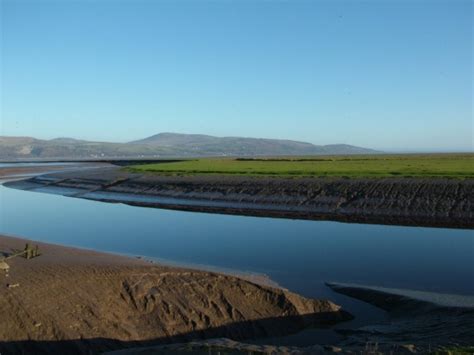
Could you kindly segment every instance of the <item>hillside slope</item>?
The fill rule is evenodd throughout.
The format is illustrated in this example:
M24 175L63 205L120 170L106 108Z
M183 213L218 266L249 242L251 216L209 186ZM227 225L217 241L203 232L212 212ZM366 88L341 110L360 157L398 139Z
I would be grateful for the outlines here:
M37 158L60 159L136 158L183 157L228 156L316 155L327 154L364 154L377 153L373 150L347 145L333 145L319 146L308 143L287 140L233 137L216 137L203 135L187 134L161 133L144 139L127 143L97 142L78 140L71 138L58 138L50 140L42 140L29 137L0 137L0 159L33 159Z

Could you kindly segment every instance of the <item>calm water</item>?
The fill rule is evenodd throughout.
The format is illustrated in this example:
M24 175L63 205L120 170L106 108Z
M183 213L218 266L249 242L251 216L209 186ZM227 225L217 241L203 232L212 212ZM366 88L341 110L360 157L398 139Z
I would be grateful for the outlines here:
M0 168L8 168L13 167L17 168L24 167L32 167L43 166L41 167L48 166L52 167L59 166L74 166L76 167L82 164L78 163L72 162L51 162L47 163L25 162L14 162L12 163L0 163ZM86 164L88 163L84 163L84 165Z
M362 303L334 293L324 286L325 281L346 282L448 293L474 295L474 233L470 230L459 230L354 224L331 222L288 220L173 211L135 207L119 204L110 204L36 192L15 190L0 185L0 232L53 243L163 259L185 264L197 264L266 274L283 286L309 297L328 297L357 313L366 311Z

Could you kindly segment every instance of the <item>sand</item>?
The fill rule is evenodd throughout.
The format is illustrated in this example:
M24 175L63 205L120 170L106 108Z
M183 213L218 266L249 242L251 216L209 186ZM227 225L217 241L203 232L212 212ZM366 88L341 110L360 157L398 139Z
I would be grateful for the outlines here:
M140 259L34 242L29 243L38 244L42 255L30 260L19 257L7 260L10 269L7 276L0 269L0 353L82 353L86 354L109 350L214 337L226 337L236 340L267 336L278 336L296 332L308 326L325 326L349 319L349 315L338 306L329 301L308 299L285 290L260 285L232 276L209 272L157 265ZM0 250L4 252L23 248L26 240L0 235Z

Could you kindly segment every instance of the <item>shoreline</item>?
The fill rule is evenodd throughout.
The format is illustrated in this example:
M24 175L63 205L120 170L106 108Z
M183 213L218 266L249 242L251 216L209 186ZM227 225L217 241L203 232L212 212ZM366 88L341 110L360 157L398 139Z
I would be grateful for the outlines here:
M395 309L408 300L411 302L428 305L435 308L455 308L465 310L470 310L474 311L474 295L463 295L415 290L407 289L381 287L379 286L347 283L333 282L328 282L325 284L336 292L349 295L358 293L356 298L363 299L365 295L382 295L388 299L388 294L391 297L390 302L384 301L377 307L389 310ZM371 303L376 303L368 297L367 300Z
M373 342L386 343L391 341L395 343L410 339L410 343L415 345L422 352L436 350L463 348L469 348L473 351L474 341L474 296L468 296L436 293L353 284L337 283L326 283L336 292L369 303L387 311L391 321L387 324L376 324L355 330L345 329L340 331L348 338L340 345L361 342L368 338Z
M42 244L56 246L64 248L75 249L93 253L104 254L117 257L141 261L150 266L158 266L196 271L201 272L206 272L220 274L241 279L262 286L278 289L285 291L290 291L290 290L282 286L265 274L261 273L236 269L225 268L216 266L201 264L182 262L136 254L122 253L113 251L103 250L74 245L67 245L43 241L38 241L19 236L6 233L0 232L0 239L3 237L27 241L37 244ZM0 250L0 260L2 251Z
M448 228L474 229L474 180L404 178L356 179L332 178L264 178L217 176L171 176L129 173L116 167L47 174L19 181L4 183L7 187L57 193L69 196L105 202L122 203L137 206L200 212L267 217L316 220L326 220L344 222Z
M308 299L289 291L258 284L238 277L212 272L153 264L146 260L38 242L28 241L39 246L40 256L30 260L20 257L8 259L8 276L0 272L0 307L4 326L0 326L0 350L4 353L19 352L44 353L51 352L55 349L60 352L85 353L115 350L123 348L220 337L227 337L237 340L270 336L281 336L297 332L309 326L325 328L336 323L352 319L349 314L330 301ZM28 240L0 235L0 251L9 253L13 249L22 249Z
M81 162L77 163L69 162L57 162L59 163L52 162L41 164L33 163L27 162L29 163L3 163L4 167L0 162L0 183L5 183L11 181L19 180L47 174L74 171L79 171L87 169L93 169L106 166L103 164L98 164L91 162Z
M334 291L386 310L390 315L390 322L370 325L354 329L344 327L344 321L350 320L351 316L332 302L307 299L284 289L275 288L254 280L209 271L157 264L146 259L33 241L16 237L0 235L0 249L3 253L22 248L27 241L40 247L41 256L30 260L18 257L7 260L10 267L7 277L0 271L0 305L7 328L0 325L0 350L5 353L28 352L39 353L63 352L83 354L105 352L138 354L145 350L174 349L215 346L230 350L245 349L266 352L289 349L301 353L316 351L320 353L350 353L363 350L368 341L380 344L380 350L392 351L395 347L398 353L422 352L456 346L472 346L473 331L468 327L474 320L474 304L465 302L466 297L457 298L453 296L354 284L327 283ZM342 338L334 344L316 345L308 347L247 344L245 339L285 336L311 327L324 328L340 323L334 330ZM452 299L446 303L432 303L446 296Z
M162 278L153 279L154 270L160 269L159 273L185 272L193 281L197 276L202 283L202 275L217 275L220 289L227 292L233 283L222 283L222 279L235 280L242 285L255 285L261 290L271 289L278 294L293 294L262 275L254 275L236 270L223 270L202 265L190 265L135 255L103 252L92 249L81 249L38 242L32 243L52 248L54 260L48 260L49 265L33 265L42 259L29 260L19 259L25 266L33 266L34 275L26 275L28 282L15 282L10 277L16 270L12 260L12 274L5 280L0 269L0 280L19 287L10 289L5 282L0 289L0 309L10 309L12 304L5 305L4 292L17 292L16 296L22 303L16 305L16 314L10 314L7 324L22 321L22 327L12 341L0 342L0 352L3 348L7 353L18 352L49 353L52 348L55 352L91 353L124 349L123 353L141 353L146 346L151 346L150 350L183 349L222 346L222 350L275 351L286 351L290 348L274 345L246 344L247 332L260 331L260 320L240 321L216 328L206 323L204 329L194 330L186 336L176 335L159 338L152 342L129 338L143 331L143 325L130 323L133 319L146 317L148 304L152 303L157 308L156 296L154 283ZM424 352L448 347L455 348L460 345L472 346L474 335L470 330L459 332L474 322L474 312L459 305L453 297L446 305L432 305L430 300L453 295L431 294L419 291L390 289L374 286L326 283L333 291L385 310L390 316L390 323L375 321L369 325L354 327L347 322L321 332L332 331L339 339L308 348L292 346L291 350L300 353L310 352L331 353L340 348L342 353L351 353L363 350L369 340L380 345L379 350L403 352ZM279 331L279 336L304 330L308 323L307 316L303 314L273 318L264 320L264 327L271 327L270 332L265 331L265 337ZM74 302L85 306L77 309L69 305L64 305L63 294L53 297L47 291L59 287L66 296L70 292L81 294L80 302ZM110 313L116 318L122 313L123 318L113 326L114 332L124 326L128 327L118 335L96 337L97 329L111 327ZM124 288L124 281L131 285L144 280L134 278L137 274L146 275L147 290L135 289L132 298ZM198 296L201 302L217 302L212 291L207 290L187 292L184 284L184 295ZM65 191L83 194L90 193L90 181L79 181L87 188L62 187L51 187L62 190L61 194L68 195ZM82 324L80 331L95 335L65 338L64 334L71 336L70 325ZM46 183L55 182L57 173L45 175L44 171L38 171L38 179ZM122 301L127 298L134 309L131 315L128 307L124 312L123 305L117 308L117 294ZM68 264L70 255L85 253L79 264ZM263 304L236 300L240 306L258 309ZM33 320L46 307L54 317L44 317L45 321ZM60 339L44 337L45 324L54 330L54 336L60 335ZM96 171L74 171L58 175L97 174ZM23 248L25 239L5 235L7 239L21 241L15 248ZM191 306L183 314L187 317L193 317L195 306L191 301ZM31 299L22 294L43 292L42 296ZM154 331L162 331L166 325L154 323ZM228 337L229 326L233 340L215 339L215 337ZM217 303L225 311L227 303L218 299ZM105 186L104 190L122 185L120 179L117 184ZM5 340L4 331L0 323L0 338ZM70 320L71 312L76 318L64 323L62 317ZM27 179L14 184L32 184ZM138 317L136 304L141 305L141 312ZM0 251L4 251L2 240L0 235ZM146 322L157 322L154 318L147 318ZM57 300L59 308L50 305ZM136 302L138 292L142 302ZM301 297L296 295L290 304ZM45 271L51 275L43 279ZM412 299L415 295L426 299ZM54 329L54 321L61 325ZM104 320L98 321L99 312ZM26 335L33 340L21 339ZM159 344L176 344L170 347ZM105 168L113 172L117 168ZM104 296L111 305L105 304ZM26 314L27 322L21 320ZM181 282L176 290L181 290ZM176 298L176 293L171 293L172 297ZM35 287L31 287L28 283L33 283Z

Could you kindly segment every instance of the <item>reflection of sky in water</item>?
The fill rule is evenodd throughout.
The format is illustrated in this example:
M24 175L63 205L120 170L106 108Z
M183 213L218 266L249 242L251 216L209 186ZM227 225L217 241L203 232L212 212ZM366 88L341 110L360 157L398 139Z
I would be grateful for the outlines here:
M22 167L47 166L52 166L50 167L59 166L76 165L80 165L80 163L72 162L52 162L48 163L30 162L23 162L21 163L0 163L0 168Z
M41 193L16 190L0 186L0 232L23 236L33 239L100 250L162 258L185 263L205 264L220 267L266 273L282 285L310 296L316 296L323 291L322 281L351 282L389 287L406 288L464 294L474 294L474 267L472 261L474 253L474 236L471 230L459 230L371 225L233 216L133 207L120 204L110 204Z

